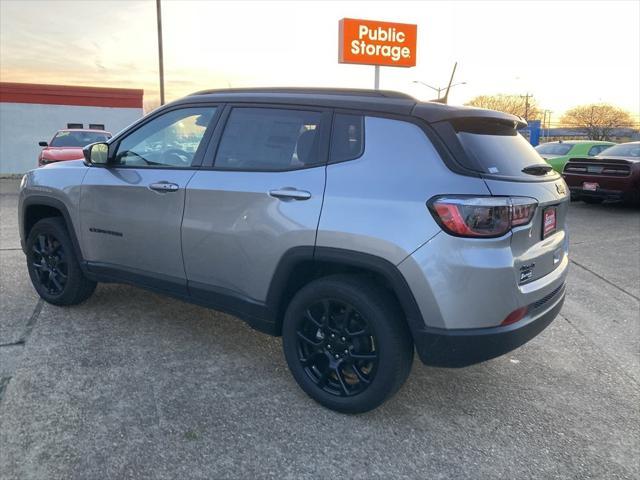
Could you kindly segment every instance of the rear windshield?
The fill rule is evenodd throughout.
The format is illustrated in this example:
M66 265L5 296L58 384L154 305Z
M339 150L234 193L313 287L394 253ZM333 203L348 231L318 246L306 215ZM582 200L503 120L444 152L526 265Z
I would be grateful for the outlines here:
M59 131L51 141L50 146L55 147L83 147L89 144L97 142L104 142L108 140L110 136L105 133L80 131Z
M540 154L543 155L566 155L570 151L574 144L558 143L548 143L539 145L534 149Z
M523 168L535 165L546 165L544 161L526 139L515 130L514 126L499 122L483 121L466 123L461 122L454 126L457 132L457 136L472 164L472 169L486 174L511 177L525 177L533 180L532 175L523 172Z
M636 157L640 157L640 143L629 143L623 144L616 145L606 149L599 153L599 156L613 156Z

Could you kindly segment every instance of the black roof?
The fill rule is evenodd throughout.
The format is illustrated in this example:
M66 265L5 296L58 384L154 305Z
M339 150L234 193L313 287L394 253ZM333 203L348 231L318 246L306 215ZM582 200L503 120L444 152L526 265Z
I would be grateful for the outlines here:
M499 120L516 122L524 126L523 120L516 116L496 111L467 107L452 106L434 102L421 102L407 94L395 91L362 89L276 87L278 88L254 88L207 90L196 92L175 103L180 103L196 101L217 101L224 102L288 104L340 108L401 115L412 115L423 119L430 123L459 118L491 118Z

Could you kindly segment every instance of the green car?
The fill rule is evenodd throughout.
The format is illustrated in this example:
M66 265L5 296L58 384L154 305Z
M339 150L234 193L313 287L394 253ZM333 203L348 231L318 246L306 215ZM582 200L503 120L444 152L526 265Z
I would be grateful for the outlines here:
M580 157L592 157L609 147L616 144L614 142L585 140L577 140L563 141L550 142L538 145L534 148L546 162L557 172L562 173L565 165L571 158Z

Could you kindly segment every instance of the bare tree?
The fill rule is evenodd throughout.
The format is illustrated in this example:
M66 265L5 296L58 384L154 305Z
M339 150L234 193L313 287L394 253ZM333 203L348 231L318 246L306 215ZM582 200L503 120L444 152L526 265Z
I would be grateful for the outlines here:
M517 115L528 120L532 120L541 119L542 113L535 100L532 95L516 95L499 94L495 95L482 95L475 97L464 105L496 110L512 114Z
M562 126L578 128L587 134L590 139L595 140L609 140L613 129L626 126L633 126L633 121L629 112L609 104L589 104L575 107L567 111L561 118Z

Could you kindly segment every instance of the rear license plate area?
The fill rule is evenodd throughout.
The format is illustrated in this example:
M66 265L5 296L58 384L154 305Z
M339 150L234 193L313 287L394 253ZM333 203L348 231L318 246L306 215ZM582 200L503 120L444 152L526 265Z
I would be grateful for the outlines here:
M543 239L556 232L557 227L557 212L556 207L547 207L543 212L542 238Z
M586 191L597 191L599 185L598 183L590 182L584 182L582 188Z

